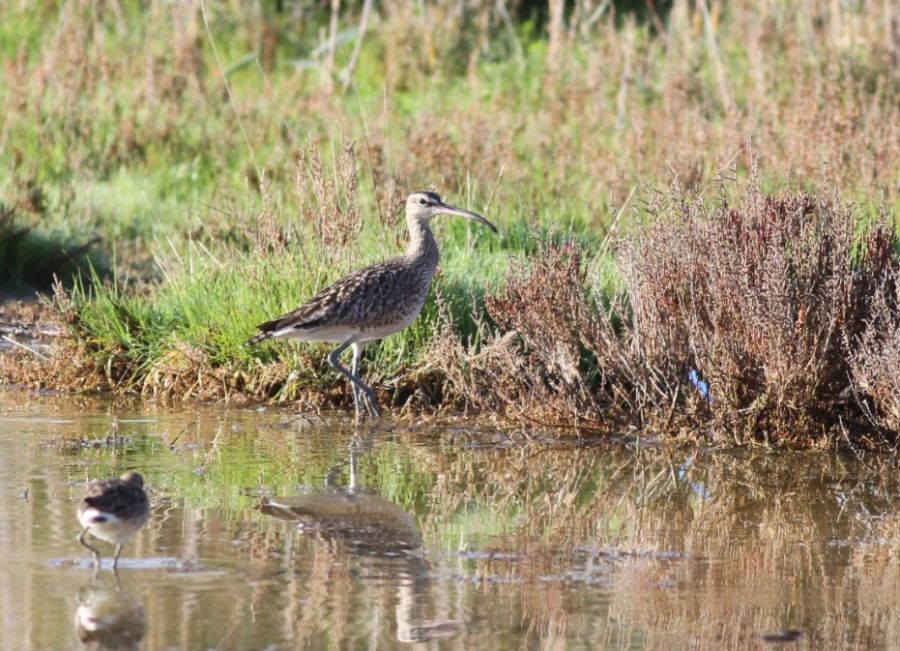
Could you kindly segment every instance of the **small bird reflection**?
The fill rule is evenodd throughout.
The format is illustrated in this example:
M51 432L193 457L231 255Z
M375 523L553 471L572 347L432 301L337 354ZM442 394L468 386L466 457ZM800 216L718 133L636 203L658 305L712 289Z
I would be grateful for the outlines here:
M430 564L422 555L422 536L412 515L396 504L357 486L357 449L351 446L350 463L350 484L347 488L328 487L308 494L280 497L262 497L256 507L264 514L296 523L297 530L304 534L315 536L327 544L335 553L350 556L383 559L398 582L396 613L397 639L402 642L419 642L456 637L461 632L462 623L454 619L423 619L424 600L430 588Z
M90 583L80 589L77 597L78 605L75 616L75 624L78 637L89 649L103 650L112 649L123 650L138 649L146 633L146 621L144 609L133 595L121 591L117 578L113 587L107 586L97 581L95 576Z

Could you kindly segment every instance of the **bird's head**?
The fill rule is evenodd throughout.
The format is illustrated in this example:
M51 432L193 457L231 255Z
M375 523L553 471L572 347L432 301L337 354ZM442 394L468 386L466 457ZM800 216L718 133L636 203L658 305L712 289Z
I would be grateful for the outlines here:
M496 234L497 230L492 223L479 214L444 203L437 193L426 191L419 191L409 194L406 203L406 211L407 219L426 224L438 215L443 214L459 216L476 221L486 226Z
M133 485L139 488L142 488L144 483L142 477L139 473L132 471L128 471L120 476L120 480L124 483Z

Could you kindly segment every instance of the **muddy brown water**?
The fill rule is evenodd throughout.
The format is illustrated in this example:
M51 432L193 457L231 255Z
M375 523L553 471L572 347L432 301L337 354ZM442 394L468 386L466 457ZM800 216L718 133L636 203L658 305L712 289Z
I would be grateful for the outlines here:
M883 458L858 459L825 453L739 453L675 450L640 442L575 446L525 432L482 431L454 421L436 427L390 424L356 431L342 419L303 418L278 409L228 410L217 407L156 408L91 399L0 391L0 649L371 649L407 647L453 649L739 649L754 648L889 649L900 645L900 483ZM103 569L92 578L89 553L77 543L75 508L86 479L120 474L128 468L142 472L151 491L152 519L123 552L117 576L109 568L110 545L96 543L105 554Z

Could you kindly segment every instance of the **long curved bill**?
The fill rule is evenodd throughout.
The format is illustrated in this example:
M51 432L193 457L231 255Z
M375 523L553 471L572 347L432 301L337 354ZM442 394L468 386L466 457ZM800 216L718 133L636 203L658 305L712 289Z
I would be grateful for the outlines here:
M443 204L440 208L440 211L445 214L460 216L480 223L489 228L492 232L497 233L497 228L492 223L482 216L476 213L447 204Z

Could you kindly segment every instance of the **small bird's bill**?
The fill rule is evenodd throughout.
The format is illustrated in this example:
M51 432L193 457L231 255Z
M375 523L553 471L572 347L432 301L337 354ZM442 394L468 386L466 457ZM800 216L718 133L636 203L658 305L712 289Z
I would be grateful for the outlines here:
M487 227L495 233L497 233L497 228L492 223L482 216L476 213L449 205L444 204L441 208L442 213L459 216L479 222Z

